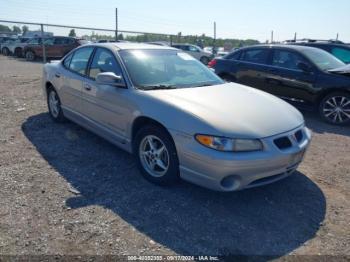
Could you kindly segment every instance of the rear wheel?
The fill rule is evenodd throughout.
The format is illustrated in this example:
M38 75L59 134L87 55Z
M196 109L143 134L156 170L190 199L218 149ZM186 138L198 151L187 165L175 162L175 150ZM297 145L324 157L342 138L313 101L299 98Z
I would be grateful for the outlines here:
M59 97L56 91L53 87L49 87L47 93L47 101L50 117L56 122L64 122L65 120L65 118L62 111L60 98Z
M179 180L179 164L175 146L171 137L163 128L155 125L149 125L139 130L134 140L133 149L137 162L138 167L144 177L151 182L160 185L171 185L175 183Z
M34 61L35 60L35 56L34 52L30 51L27 51L25 54L26 60L29 61Z
M14 54L16 57L22 57L22 49L20 48L16 48Z
M350 94L342 92L336 92L328 95L321 101L319 108L319 112L323 120L329 123L339 125L345 125L350 123Z

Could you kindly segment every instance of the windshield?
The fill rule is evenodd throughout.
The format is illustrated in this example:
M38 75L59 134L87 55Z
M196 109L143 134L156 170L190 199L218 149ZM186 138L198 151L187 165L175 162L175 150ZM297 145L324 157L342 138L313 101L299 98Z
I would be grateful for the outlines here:
M210 70L197 60L187 54L177 50L145 50L142 49L138 50L123 50L119 52L133 83L138 88L144 89L167 88L177 88L194 87L214 85L223 84L224 82Z
M332 55L327 52L320 49L306 49L301 51L304 55L310 59L320 70L325 71L345 66L345 64L341 61Z

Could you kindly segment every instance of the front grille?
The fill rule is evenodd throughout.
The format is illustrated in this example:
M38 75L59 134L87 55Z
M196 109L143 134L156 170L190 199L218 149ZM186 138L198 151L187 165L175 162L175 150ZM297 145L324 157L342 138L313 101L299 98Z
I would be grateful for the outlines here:
M282 138L275 139L274 142L277 147L282 150L285 149L292 147L292 144L289 138L287 137L280 137Z
M301 142L303 138L303 134L302 130L300 130L295 133L295 137L298 143L299 142L300 143Z

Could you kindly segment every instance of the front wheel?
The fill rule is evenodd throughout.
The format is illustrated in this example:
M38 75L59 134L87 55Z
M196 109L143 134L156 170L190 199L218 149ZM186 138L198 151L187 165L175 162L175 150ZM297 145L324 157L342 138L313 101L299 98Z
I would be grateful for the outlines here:
M208 57L201 57L200 60L204 65L208 65L209 63L210 62Z
M34 52L30 51L28 51L25 53L25 57L27 61L34 61L35 60L35 56Z
M163 128L153 125L149 125L138 131L133 144L133 149L137 162L138 167L144 177L151 182L160 185L171 185L176 183L179 179L179 164L175 146L171 137Z
M340 125L345 125L350 123L350 94L342 92L336 92L328 95L321 101L319 108L319 113L323 120L331 124Z

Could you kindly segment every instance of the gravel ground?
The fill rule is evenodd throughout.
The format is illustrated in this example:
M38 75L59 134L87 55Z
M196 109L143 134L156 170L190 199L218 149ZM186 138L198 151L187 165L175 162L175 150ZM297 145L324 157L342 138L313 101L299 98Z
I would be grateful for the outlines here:
M338 127L325 124L310 113L305 113L307 125L313 132L313 140L305 160L295 175L269 186L232 193L213 192L184 182L172 188L161 188L148 183L138 174L133 157L73 123L55 124L49 118L41 90L41 63L31 63L1 56L0 57L0 254L13 255L28 254L89 255L123 254L138 255L228 255L269 255L279 258L289 255L330 255L339 256L350 255L350 127Z

